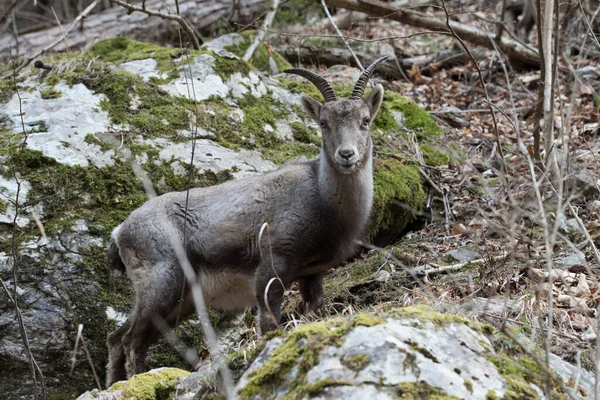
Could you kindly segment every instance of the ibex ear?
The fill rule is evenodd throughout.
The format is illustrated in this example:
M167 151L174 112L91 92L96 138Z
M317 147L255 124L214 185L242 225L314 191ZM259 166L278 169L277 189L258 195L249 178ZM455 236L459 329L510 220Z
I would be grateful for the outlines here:
M320 113L322 105L320 102L305 94L301 94L301 100L303 108L310 118L318 124L320 123Z
M372 120L375 118L382 103L384 95L384 90L382 85L378 84L364 100L370 110L370 116Z

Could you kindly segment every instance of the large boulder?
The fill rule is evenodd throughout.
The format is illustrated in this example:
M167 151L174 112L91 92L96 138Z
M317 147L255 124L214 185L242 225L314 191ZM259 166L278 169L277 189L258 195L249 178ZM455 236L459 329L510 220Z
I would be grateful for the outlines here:
M304 90L314 94L314 88L296 77L268 76L236 56L247 46L248 37L224 38L198 51L187 51L119 38L101 41L85 53L45 57L44 63L54 65L51 71L27 68L21 76L0 82L0 276L12 293L14 289L13 267L16 271L18 301L31 350L44 374L48 390L54 397L72 397L95 385L97 374L102 382L107 356L105 342L106 334L124 321L131 305L131 288L126 278L110 277L105 262L105 246L111 230L148 199L144 184L149 182L158 193L210 185L269 172L294 159L317 157L321 136L316 124L306 118L300 106L299 93ZM426 198L417 167L387 155L375 158L375 206L371 238L384 231L387 237L396 237L414 216L410 210L422 208ZM30 398L33 384L29 359L24 347L13 304L3 289L0 294L0 391L14 398ZM400 138L411 132L424 142L441 131L420 107L396 94L388 92L373 135L383 138ZM151 350L149 366L156 367L169 365L190 368L167 343L160 343ZM213 324L228 327L223 337L231 343L244 337L243 325L231 323L235 317L215 314ZM277 73L284 66L282 58L260 52L255 61L266 73ZM190 321L179 334L196 349L202 349L201 330L197 321ZM72 357L80 323L86 348L79 346L73 362ZM335 83L340 92L349 91L348 84ZM357 73L355 69L343 76L346 81ZM193 137L197 139L192 160ZM410 207L398 207L397 202L405 203Z
M593 398L594 377L591 373L579 370L553 356L550 361L551 375L548 382L543 366L538 365L509 338L490 326L473 322L457 316L437 313L424 306L413 306L389 311L378 315L360 313L351 317L340 317L302 325L288 332L278 332L254 350L244 349L231 353L228 364L236 375L241 375L236 384L235 390L237 398L258 400L275 399L379 399L383 400L402 399L547 399L543 389L550 381L551 399L569 399L567 392L571 392L578 398ZM195 372L182 379L171 378L169 394L148 399L171 398L178 400L224 398L218 391L219 381L213 368L207 363ZM105 392L92 391L81 396L78 400L105 399L127 399L119 392L124 387L138 387L137 381L148 381L159 387L155 373L151 372L117 384ZM529 345L531 354L539 353L540 349ZM577 390L572 388L578 382Z

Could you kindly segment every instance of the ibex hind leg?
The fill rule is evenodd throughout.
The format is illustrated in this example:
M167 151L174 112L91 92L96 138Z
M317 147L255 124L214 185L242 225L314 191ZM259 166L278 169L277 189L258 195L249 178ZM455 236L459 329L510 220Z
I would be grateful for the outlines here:
M176 309L181 296L182 286L184 284L183 275L180 268L177 264L167 264L163 262L156 265L148 274L143 277L144 282L139 282L136 286L136 302L132 320L131 327L123 337L122 341L127 359L126 368L129 375L146 372L146 365L145 361L149 346L157 339L160 333L156 325L157 321L164 322L171 326L173 313Z
M124 335L131 328L131 321L129 318L121 327L108 335L107 343L109 354L109 359L107 367L106 383L107 387L118 381L127 379L125 367L126 357L122 341Z

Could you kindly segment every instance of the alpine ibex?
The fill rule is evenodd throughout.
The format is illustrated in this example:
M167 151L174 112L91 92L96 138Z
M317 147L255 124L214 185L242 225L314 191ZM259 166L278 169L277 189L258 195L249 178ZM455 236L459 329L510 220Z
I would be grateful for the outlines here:
M321 126L323 140L320 155L316 160L294 163L266 175L227 182L213 187L190 189L186 212L186 192L169 193L152 199L131 213L127 219L113 231L108 257L109 267L127 271L136 292L135 308L128 320L108 337L109 360L107 370L107 385L126 378L128 372L132 374L145 372L145 359L149 345L159 335L152 318L159 316L171 326L195 312L190 292L171 240L181 240L187 256L196 273L207 306L223 310L240 310L258 305L258 324L262 333L277 328L284 289L297 281L303 299L314 312L321 308L323 296L322 278L325 271L342 263L356 251L356 242L364 233L372 209L373 192L371 123L378 113L384 94L383 86L378 85L363 99L364 90L374 68L388 57L380 57L360 75L349 98L337 99L331 86L323 77L305 69L290 69L285 72L302 76L314 84L325 98L323 104L305 94L300 98L305 112ZM259 239L259 232L266 221L269 225L268 238ZM269 286L265 304L265 288L276 275L281 282Z

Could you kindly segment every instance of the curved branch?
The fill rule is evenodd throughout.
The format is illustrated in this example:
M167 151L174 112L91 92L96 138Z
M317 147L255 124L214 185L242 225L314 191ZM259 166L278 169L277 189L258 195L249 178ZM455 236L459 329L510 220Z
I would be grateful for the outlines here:
M121 0L109 0L110 3L118 5L127 9L131 12L141 12L146 14L150 16L155 16L167 20L171 20L177 22L183 30L187 33L190 38L192 45L195 50L199 50L201 44L198 39L190 25L180 15L172 14L165 14L160 12L147 9L144 7L139 7Z

